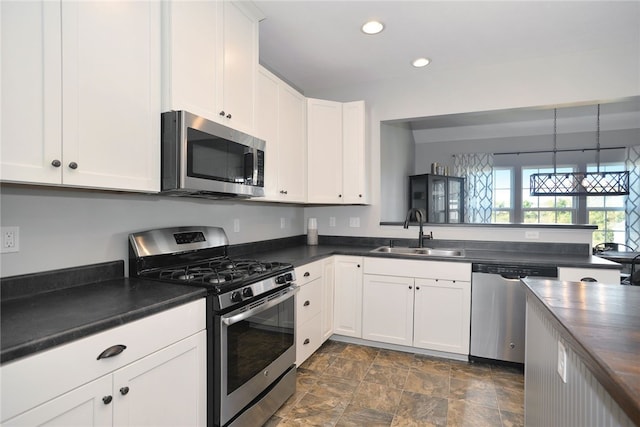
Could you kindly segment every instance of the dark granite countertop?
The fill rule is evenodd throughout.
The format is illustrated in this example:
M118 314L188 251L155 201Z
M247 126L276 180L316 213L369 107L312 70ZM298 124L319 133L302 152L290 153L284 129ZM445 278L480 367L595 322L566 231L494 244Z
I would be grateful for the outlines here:
M559 245L550 245L548 254L540 250L528 252L525 248L526 244L517 244L502 243L504 249L498 250L497 245L488 244L484 249L481 244L460 242L434 240L425 244L425 246L441 248L445 247L456 248L462 246L466 255L462 257L445 257L439 256L419 257L408 255L381 253L371 253L372 249L389 244L389 239L325 238L321 235L319 245L313 246L306 245L303 240L299 239L291 244L272 244L265 246L255 243L243 248L235 248L244 255L267 261L290 262L296 267L333 255L344 255L439 261L504 264L539 265L548 265L561 267L618 269L622 267L616 263L590 254L587 250L580 253L574 253ZM393 239L398 241L397 246L409 246L409 242Z
M540 304L560 334L585 364L596 378L634 423L640 426L640 287L537 279L521 279L534 304Z
M0 363L4 363L126 323L204 297L206 293L204 289L193 287L168 284L146 280L123 278L123 261L95 265L101 267L107 264L115 264L115 274L105 273L104 267L100 270L98 281L88 266L76 269L67 269L2 279L2 298L0 310ZM81 283L68 281L80 279Z

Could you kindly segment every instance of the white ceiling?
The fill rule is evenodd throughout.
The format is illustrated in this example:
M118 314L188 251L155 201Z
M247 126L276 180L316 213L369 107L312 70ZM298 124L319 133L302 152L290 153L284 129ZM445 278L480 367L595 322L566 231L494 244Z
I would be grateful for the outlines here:
M429 1L364 1L292 0L286 1L254 0L266 18L260 24L260 62L304 93L321 92L323 88L335 88L352 85L365 81L375 81L462 67L473 67L567 54L593 49L612 48L624 43L637 43L640 50L640 1L593 0L589 1L481 1ZM536 108L431 117L411 123L415 131L505 124L538 121L548 128L548 120L554 114L545 108ZM619 103L614 102L602 107L602 115L633 111L637 114L626 119L639 122L640 101L636 98ZM380 20L386 27L378 36L366 35L360 31L361 24L370 19ZM567 117L581 115L593 117L594 107L572 106L563 109L562 114ZM418 56L428 56L433 63L422 69L415 69L409 63Z

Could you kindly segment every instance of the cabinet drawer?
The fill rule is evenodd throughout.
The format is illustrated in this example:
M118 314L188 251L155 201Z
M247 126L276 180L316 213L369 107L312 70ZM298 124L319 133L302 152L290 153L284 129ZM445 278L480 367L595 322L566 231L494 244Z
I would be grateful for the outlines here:
M321 318L319 314L300 325L296 333L296 364L299 366L322 345L321 322Z
M295 271L296 277L296 281L299 286L306 284L322 276L322 261L316 261L296 268Z
M51 349L25 358L14 361L0 367L2 398L0 404L2 418L7 419L77 387L118 369L206 328L205 299L189 303ZM106 349L116 345L123 345L127 347L120 354L98 360L98 356Z
M296 316L298 324L304 323L314 316L321 312L321 307L322 293L321 280L318 279L301 287L300 290L296 296Z
M382 258L365 258L364 263L364 273L369 274L386 275L408 277L471 281L471 264L462 262L433 261L427 260L413 260Z

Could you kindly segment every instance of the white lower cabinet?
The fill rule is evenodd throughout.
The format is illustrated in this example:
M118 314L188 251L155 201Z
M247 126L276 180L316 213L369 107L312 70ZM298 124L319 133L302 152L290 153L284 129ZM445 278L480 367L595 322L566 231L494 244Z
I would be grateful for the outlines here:
M362 304L362 322L363 338L375 341L415 347L429 350L468 355L469 350L471 290L470 280L471 274L471 264L433 261L396 260L377 258L364 258L364 280Z
M317 261L295 268L296 279L300 289L296 296L295 308L296 326L296 364L299 366L320 347L323 341L321 329L322 329L323 281L323 261Z
M564 281L595 281L600 283L619 284L620 282L620 270L610 269L592 269L580 268L558 267L558 279Z
M323 342L330 338L334 331L334 305L335 283L335 264L334 257L329 257L323 261L323 285L321 315L321 333Z
M0 371L2 375L2 425L7 426L184 426L206 426L206 341L204 299L185 305L3 365ZM97 360L101 351L114 345L127 346L120 354Z
M335 278L334 289L334 333L341 335L358 338L362 338L362 309L363 275L363 258L355 256L344 256L340 255L334 257Z

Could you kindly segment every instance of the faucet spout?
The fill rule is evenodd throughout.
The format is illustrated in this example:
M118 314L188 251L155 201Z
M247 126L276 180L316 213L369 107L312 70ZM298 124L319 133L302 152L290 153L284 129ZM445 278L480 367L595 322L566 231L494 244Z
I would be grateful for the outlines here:
M424 217L422 211L416 208L411 208L407 213L403 227L406 229L408 229L411 216L415 214L415 216L419 224L418 247L421 248L423 247L423 241L424 235L423 231Z

